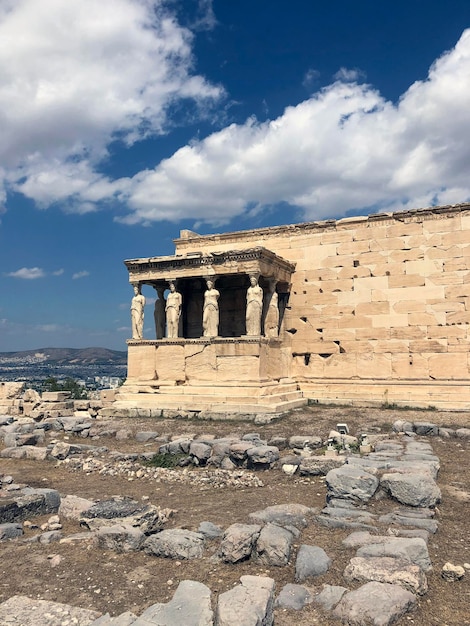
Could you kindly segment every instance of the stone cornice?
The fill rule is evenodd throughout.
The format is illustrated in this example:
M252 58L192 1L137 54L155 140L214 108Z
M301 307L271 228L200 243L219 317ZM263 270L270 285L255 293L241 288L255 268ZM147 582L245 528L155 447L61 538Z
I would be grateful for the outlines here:
M391 212L371 214L367 216L356 216L334 220L334 219L276 226L243 231L236 231L219 234L201 235L188 231L182 231L182 237L174 239L175 246L184 248L189 243L191 247L200 242L217 244L239 239L246 241L253 237L257 239L261 236L271 236L280 234L299 233L309 231L340 230L353 228L360 224L368 223L368 225L373 226L386 222L417 222L432 219L440 219L463 212L470 212L470 203L460 203L462 204L437 206L419 209L414 209Z
M295 264L282 258L266 248L259 246L247 249L205 253L196 252L185 255L167 256L133 259L124 261L129 272L130 282L157 281L167 281L173 279L196 277L206 277L245 273L256 273L268 277L273 277L280 281L289 281L290 275L295 271Z

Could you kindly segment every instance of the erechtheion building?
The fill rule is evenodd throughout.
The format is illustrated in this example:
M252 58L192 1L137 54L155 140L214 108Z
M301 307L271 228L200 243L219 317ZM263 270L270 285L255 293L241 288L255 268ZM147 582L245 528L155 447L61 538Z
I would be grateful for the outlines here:
M392 404L455 409L470 409L470 204L457 205L291 225L203 236L184 229L175 241L176 255L134 259L125 262L138 299L144 286L149 296L159 294L155 311L157 329L150 338L137 336L128 341L128 376L115 405L250 413L283 411L309 401L351 404Z

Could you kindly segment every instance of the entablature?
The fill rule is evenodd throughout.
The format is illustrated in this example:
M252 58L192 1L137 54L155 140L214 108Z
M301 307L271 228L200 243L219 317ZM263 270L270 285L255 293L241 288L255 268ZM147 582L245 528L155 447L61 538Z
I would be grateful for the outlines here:
M195 252L184 255L165 256L134 259L124 261L129 273L129 282L134 283L151 283L155 284L177 280L183 278L208 278L212 276L223 276L239 274L254 274L262 276L266 279L273 279L277 282L290 283L290 278L295 269L295 264L277 255L264 247L260 246L248 249L219 252Z

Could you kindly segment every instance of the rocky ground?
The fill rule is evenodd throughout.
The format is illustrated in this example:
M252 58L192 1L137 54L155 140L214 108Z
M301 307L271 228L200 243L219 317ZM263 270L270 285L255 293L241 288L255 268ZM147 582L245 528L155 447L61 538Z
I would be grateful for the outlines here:
M201 558L190 560L160 558L138 551L121 554L98 547L94 540L66 541L69 536L84 531L77 521L60 518L62 540L47 544L28 541L41 532L39 527L51 517L47 516L28 519L33 525L24 525L24 536L0 543L0 602L19 594L35 599L52 600L116 615L128 610L139 615L151 604L170 601L179 583L184 580L200 581L209 587L215 597L232 588L246 574L268 576L275 580L277 592L295 579L295 558L283 567L266 566L251 559L234 564L214 558L219 542L209 543ZM324 476L289 476L279 468L264 470L208 470L202 467L175 468L153 473L127 466L108 453L101 458L103 465L99 466L91 459L88 464L47 460L0 458L0 475L11 475L16 483L57 489L62 496L73 495L97 501L120 495L175 511L164 526L196 531L202 522L209 521L225 529L233 523L249 523L249 514L272 505L296 503L321 509L325 506L326 489ZM441 577L441 570L446 561L461 566L470 562L470 526L468 522L468 507L470 500L470 441L464 438L433 436L419 438L430 442L441 466L438 481L443 496L436 515L440 530L429 538L428 548L433 568L427 575L429 591L418 599L417 609L402 618L402 623L413 623L425 626L453 626L470 624L470 571L460 581L448 582ZM432 423L455 429L470 426L469 414L432 411L403 411L376 409L308 407L270 424L256 426L248 422L209 422L178 420L115 420L110 426L95 420L103 433L85 442L121 452L154 452L158 446L153 442L137 442L134 435L141 431L156 431L171 438L184 434L225 436L258 432L262 440L299 435L325 439L338 422L347 422L351 433L389 433L396 419ZM342 544L352 529L331 529L312 522L302 531L301 538L294 543L294 553L300 543L320 546L332 560L328 572L305 582L314 592L321 591L323 584L346 586L343 573L353 553ZM275 608L275 624L282 626L319 624L326 626L339 623L315 602L299 610ZM397 506L389 498L369 502L369 511L383 515ZM54 440L83 444L85 439L70 434L47 432L46 441Z

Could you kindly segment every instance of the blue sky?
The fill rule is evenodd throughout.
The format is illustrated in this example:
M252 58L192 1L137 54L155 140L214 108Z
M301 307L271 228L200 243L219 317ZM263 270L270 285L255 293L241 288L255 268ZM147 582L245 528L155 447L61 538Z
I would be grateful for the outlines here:
M123 259L170 254L181 227L207 233L468 201L470 197L470 13L469 0L397 0L390 2L339 0L335 2L236 0L0 0L0 352L39 348L100 346L124 350L130 333L129 307L132 293ZM152 339L153 289L143 290L148 302L144 335Z

